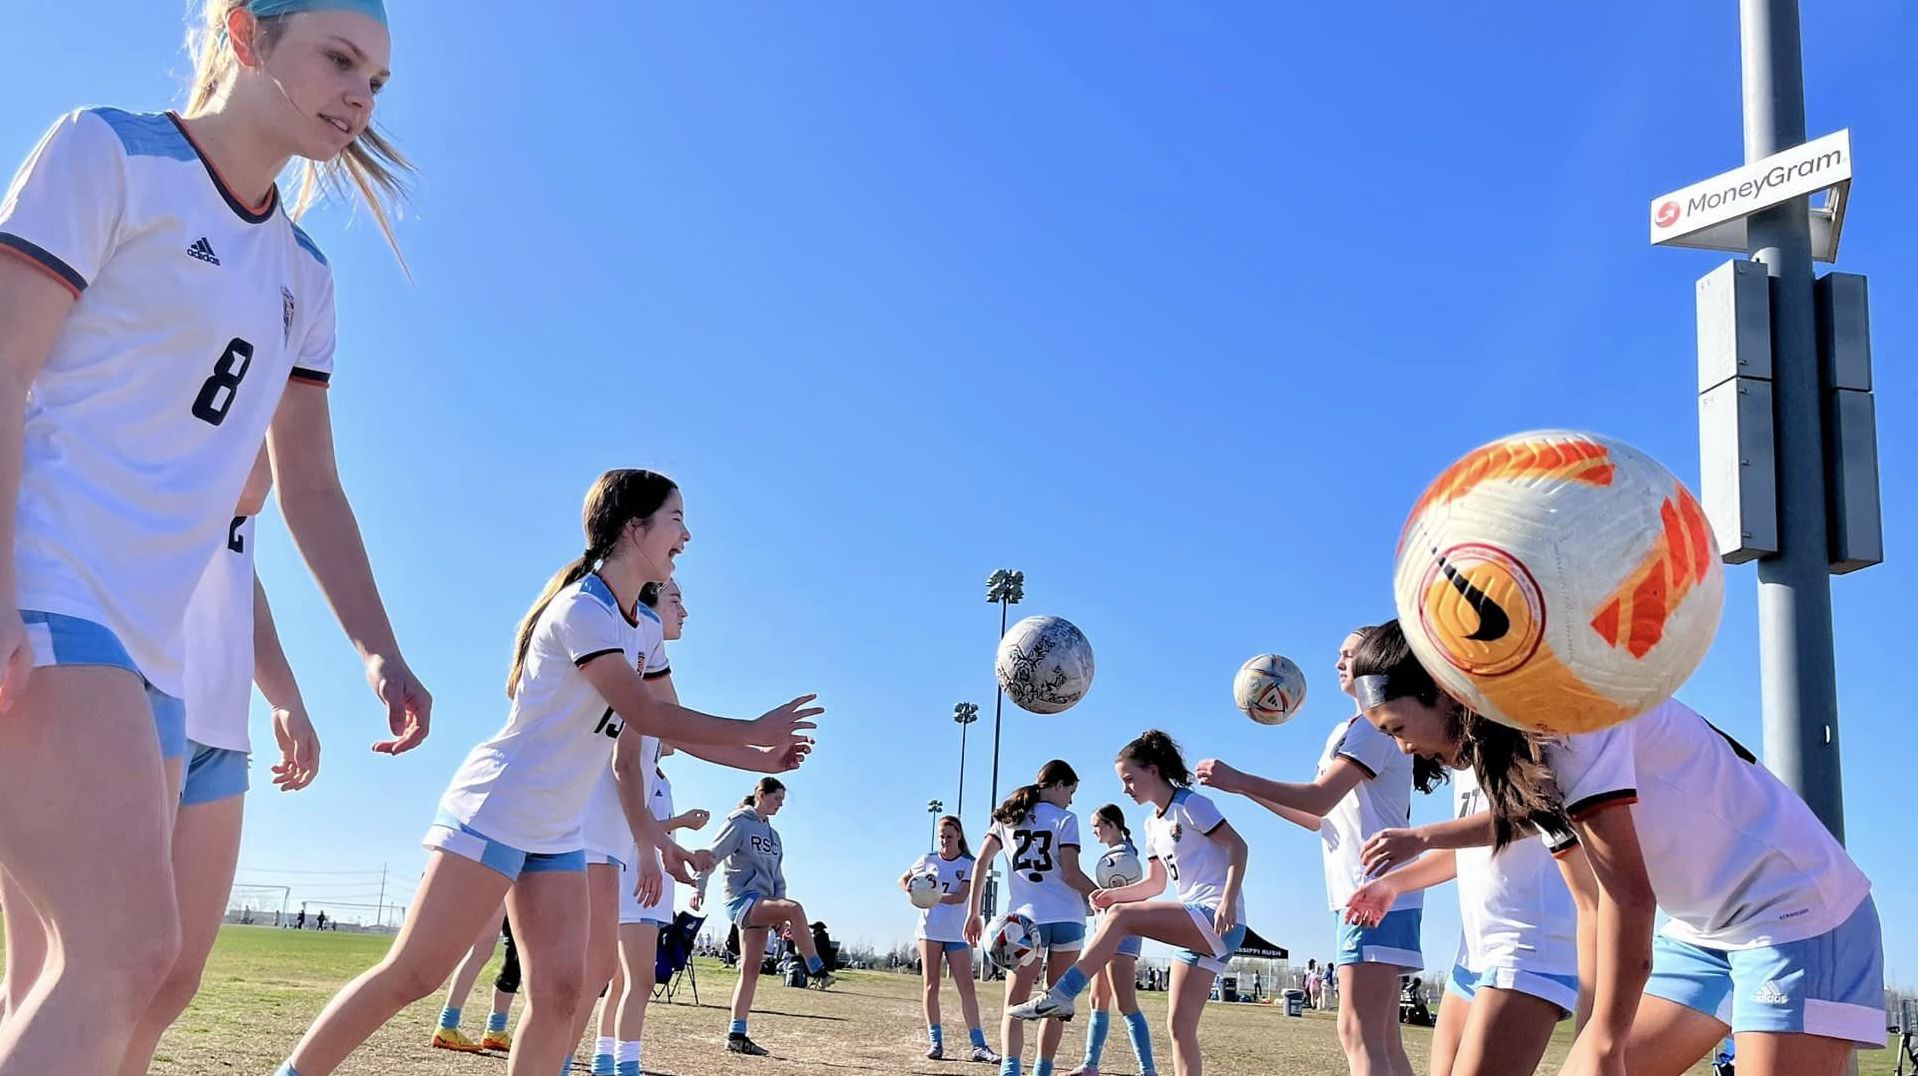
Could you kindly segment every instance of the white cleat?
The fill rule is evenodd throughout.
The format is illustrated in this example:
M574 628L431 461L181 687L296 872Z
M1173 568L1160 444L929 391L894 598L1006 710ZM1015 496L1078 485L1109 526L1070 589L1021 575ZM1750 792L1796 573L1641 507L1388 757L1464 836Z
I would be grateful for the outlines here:
M1045 1019L1056 1019L1069 1022L1074 1016L1076 1011L1073 999L1059 997L1049 991L1037 999L1011 1009L1008 1014L1018 1019L1030 1021Z

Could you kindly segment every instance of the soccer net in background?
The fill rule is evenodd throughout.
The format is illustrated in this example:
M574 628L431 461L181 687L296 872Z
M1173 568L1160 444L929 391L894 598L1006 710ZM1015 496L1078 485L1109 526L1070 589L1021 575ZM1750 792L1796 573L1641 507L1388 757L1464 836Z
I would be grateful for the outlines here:
M238 924L276 926L285 921L291 901L291 887L282 885L265 885L235 884L232 888L227 905L226 921Z

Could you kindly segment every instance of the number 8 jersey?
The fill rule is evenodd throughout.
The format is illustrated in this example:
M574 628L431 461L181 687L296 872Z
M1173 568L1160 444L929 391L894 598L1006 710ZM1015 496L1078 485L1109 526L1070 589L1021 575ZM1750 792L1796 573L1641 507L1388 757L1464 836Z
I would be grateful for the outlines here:
M113 630L151 684L176 698L184 694L184 611L227 526L289 376L324 384L330 375L334 342L332 276L316 246L285 216L274 189L263 206L250 207L229 190L174 116L94 109L71 113L56 123L20 169L0 206L0 250L36 266L77 298L27 399L15 552L20 607L83 617Z
M1036 924L1067 922L1084 923L1087 914L1085 899L1065 881L1060 868L1067 855L1077 857L1080 843L1076 814L1047 802L1039 802L1025 819L1012 826L996 820L989 834L997 837L1011 863L1008 910L1026 912Z

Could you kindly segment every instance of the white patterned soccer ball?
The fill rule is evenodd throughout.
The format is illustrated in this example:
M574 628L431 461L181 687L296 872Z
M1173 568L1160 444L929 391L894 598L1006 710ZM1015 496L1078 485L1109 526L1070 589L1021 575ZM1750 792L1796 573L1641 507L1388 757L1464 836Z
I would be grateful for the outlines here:
M1306 697L1306 683L1303 672L1291 659L1275 654L1263 654L1255 657L1244 663L1235 675L1233 689L1236 706L1254 721L1266 725L1280 725L1298 713Z
M1138 857L1122 848L1114 848L1107 851L1101 856L1095 867L1095 880L1100 888L1109 889L1134 884L1144 879L1143 868Z
M1086 695L1094 675L1093 652L1084 634L1068 620L1052 616L1032 616L1015 623L1000 641L995 662L996 677L1009 698L1022 709L1038 714L1056 714L1072 707Z
M987 956L1002 970L1008 973L1038 960L1038 929L1032 920L1024 914L1013 912L993 921L987 933Z
M1566 430L1512 435L1468 453L1439 476L1416 503L1400 537L1394 593L1401 625L1415 654L1447 692L1485 716L1516 727L1556 734L1578 734L1617 725L1670 698L1701 663L1715 635L1723 605L1723 572L1713 534L1698 501L1669 470L1642 452L1611 438Z
M914 907L924 910L936 907L944 896L938 877L930 873L921 873L913 876L907 881L907 894Z

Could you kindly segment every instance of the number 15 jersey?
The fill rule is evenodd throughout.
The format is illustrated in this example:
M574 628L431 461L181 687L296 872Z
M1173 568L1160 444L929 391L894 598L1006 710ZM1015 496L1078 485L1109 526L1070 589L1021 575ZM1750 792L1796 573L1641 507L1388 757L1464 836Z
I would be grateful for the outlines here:
M1087 914L1085 898L1067 883L1060 869L1067 856L1078 857L1080 839L1076 814L1043 801L1022 821L1011 826L996 821L989 833L997 837L1011 863L1008 910L1026 912L1036 924L1067 922L1084 923Z
M0 206L0 253L26 260L76 297L27 401L15 549L20 607L82 617L112 629L148 681L171 696L184 695L184 611L224 532L290 375L323 385L330 376L334 343L332 279L318 248L284 215L275 189L262 207L250 206L229 190L174 116L101 109L74 112L57 121L20 169Z

